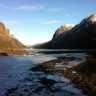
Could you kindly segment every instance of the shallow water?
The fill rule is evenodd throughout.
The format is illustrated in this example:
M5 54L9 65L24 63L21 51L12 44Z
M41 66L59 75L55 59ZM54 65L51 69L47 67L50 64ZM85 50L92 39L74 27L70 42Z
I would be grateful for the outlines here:
M6 91L6 90L17 86L18 83L19 85L19 87L13 95L15 94L15 96L17 96L22 91L25 95L23 96L30 96L32 95L28 95L25 91L25 94L22 90L22 87L29 86L31 86L33 91L38 88L39 88L43 87L40 94L40 92L38 92L34 93L34 96L42 96L40 95L44 96L45 93L46 95L47 96L55 95L57 96L61 95L61 96L65 94L65 93L68 94L64 96L74 96L71 94L75 93L74 94L80 93L81 95L80 91L73 92L72 89L71 91L69 90L63 91L67 88L63 86L61 86L62 84L65 85L70 82L69 81L69 80L59 74L45 74L42 72L30 72L29 70L30 68L38 63L40 63L51 60L55 59L60 56L71 57L76 57L77 59L73 63L75 62L77 65L77 63L82 61L83 59L84 61L84 55L86 54L81 53L77 54L79 53L67 53L65 54L58 54L42 55L26 56L12 56L4 57L0 57L0 96L4 96L3 95ZM48 79L49 81L52 80L58 83L53 84L51 88L56 89L56 86L59 86L60 87L59 91L63 90L61 93L58 91L53 91L56 93L51 92L46 89L45 85L40 83L43 79L41 78L46 78L46 80ZM69 66L72 66L70 65L71 63L69 62ZM73 87L70 85L72 87L71 89L75 88ZM30 91L31 89L29 87L28 87L29 89ZM29 78L28 80L25 78ZM21 81L26 80L23 82ZM12 96L12 95L8 95L11 96ZM77 89L73 89L75 90ZM29 80L30 79L32 80Z

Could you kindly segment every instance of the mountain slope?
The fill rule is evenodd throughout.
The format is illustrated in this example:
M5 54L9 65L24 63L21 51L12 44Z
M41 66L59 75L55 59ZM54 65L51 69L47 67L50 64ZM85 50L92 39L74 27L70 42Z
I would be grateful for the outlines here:
M76 25L73 24L65 24L59 28L55 31L55 34L54 34L52 39L51 42L55 42L63 38L66 33L67 35L68 31L69 31Z
M38 46L38 48L52 48L56 49L60 48L59 49L63 48L74 49L74 48L81 49L96 49L96 14L92 14L92 15L82 20L80 23L69 30L67 31L62 31L62 38L59 36L57 36L57 39L53 36L52 40L46 43L41 46ZM54 43L53 41L54 39Z
M8 30L2 22L0 22L0 49L4 50L7 49L20 48L26 47L24 45L11 34L10 33L9 28Z

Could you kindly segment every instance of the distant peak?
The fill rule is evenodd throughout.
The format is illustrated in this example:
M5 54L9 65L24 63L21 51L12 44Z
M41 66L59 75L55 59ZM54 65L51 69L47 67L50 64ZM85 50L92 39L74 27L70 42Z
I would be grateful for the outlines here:
M91 22L89 23L95 23L96 21L96 13L95 13L82 20L80 24L79 25L79 26L85 23Z
M92 15L88 17L88 20L92 22L96 22L96 13L92 14Z
M90 16L91 17L96 17L96 13L95 13Z
M76 25L74 24L64 24L63 27L65 26L66 27L74 27Z

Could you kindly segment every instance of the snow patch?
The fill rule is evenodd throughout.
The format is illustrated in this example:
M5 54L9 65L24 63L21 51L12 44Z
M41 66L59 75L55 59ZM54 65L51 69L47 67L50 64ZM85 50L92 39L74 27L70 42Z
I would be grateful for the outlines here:
M90 21L95 22L96 22L96 13L92 15L89 17L89 19Z

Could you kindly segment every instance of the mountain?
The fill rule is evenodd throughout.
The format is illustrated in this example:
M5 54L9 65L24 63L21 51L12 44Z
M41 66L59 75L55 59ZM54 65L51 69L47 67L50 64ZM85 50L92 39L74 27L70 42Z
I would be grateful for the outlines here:
M51 42L55 42L61 39L62 37L63 39L64 34L65 34L72 29L75 25L76 24L65 24L59 28L55 31L55 34L54 34L52 39Z
M15 49L20 48L26 47L19 41L19 40L15 38L15 36L10 33L9 28L8 30L2 22L0 22L0 49L3 50L17 48Z
M54 43L59 40L64 36L62 35L66 33L65 32L69 31L71 29L76 25L74 24L65 24L61 26L59 26L61 27L56 30L54 35L53 36L52 40L44 43L38 43L32 46L34 48L51 48L49 47L51 43Z
M92 15L82 20L79 24L75 25L71 24L73 25L72 27L69 23L70 26L67 26L69 28L65 28L67 27L65 26L59 28L59 30L58 28L53 36L52 40L39 46L36 46L36 48L47 48L60 49L64 48L73 49L96 49L96 14L92 14Z

